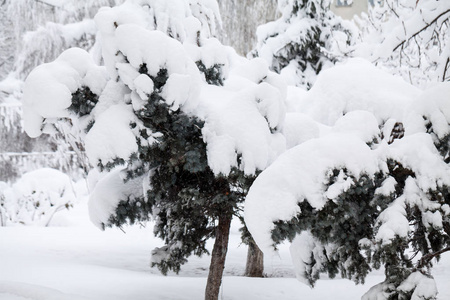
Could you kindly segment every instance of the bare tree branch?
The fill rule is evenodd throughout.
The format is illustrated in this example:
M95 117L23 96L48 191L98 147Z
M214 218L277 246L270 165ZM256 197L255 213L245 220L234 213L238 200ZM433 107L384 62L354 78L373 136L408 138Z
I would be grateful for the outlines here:
M433 24L437 22L441 17L448 13L450 13L450 9L445 11L440 14L433 20L425 26L411 36L412 37L407 38L404 40L393 49L393 51L395 51L400 47L410 40L415 37L428 28Z
M442 76L442 81L445 81L446 77L446 74L447 72L450 67L450 58L447 58L447 59L444 69L443 78Z
M49 6L53 8L58 8L58 6L51 4L42 0L34 0L38 3L39 3Z

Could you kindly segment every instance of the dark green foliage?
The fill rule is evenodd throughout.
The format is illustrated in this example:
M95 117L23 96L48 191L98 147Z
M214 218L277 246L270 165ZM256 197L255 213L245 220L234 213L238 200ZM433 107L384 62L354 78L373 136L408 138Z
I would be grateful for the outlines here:
M138 71L141 74L145 74L149 76L152 80L154 84L154 90L157 92L161 92L161 88L165 85L167 81L169 76L168 74L168 70L164 68L161 68L156 75L157 76L153 76L153 75L148 73L148 69L146 64L144 62L140 67Z
M221 64L215 64L211 67L210 68L206 68L206 67L202 61L197 61L196 64L198 68L204 75L207 83L211 85L223 86L223 81L224 81L222 69L223 65Z
M274 59L273 70L278 73L283 69L290 64L291 61L296 61L300 70L304 72L308 66L311 66L317 75L322 70L323 60L324 55L322 49L325 45L324 41L320 41L321 29L317 27L312 27L306 35L306 38L302 44L291 42L287 44L276 53L274 55ZM334 59L332 63L336 63Z
M374 238L383 224L379 217L381 213L392 206L393 202L404 196L408 180L416 180L416 173L391 158L386 161L388 173L378 173L373 176L362 175L356 178L344 168L332 170L325 185L329 187L339 179L352 180L351 186L334 199L328 201L321 209L314 209L306 199L299 203L300 213L288 222L281 221L275 222L275 228L272 232L272 238L276 245L286 239L293 240L298 234L307 230L323 248L311 249L311 258L304 270L305 277L312 287L321 273L327 273L332 279L339 271L342 277L351 279L361 284L370 270L384 267L386 278L383 288L391 300L410 299L414 289L405 292L397 288L414 272L420 272L428 277L433 258L439 259L441 252L450 250L450 220L444 216L443 229L427 223L425 213L438 213L445 216L442 205L450 205L450 193L447 186L438 186L433 190L429 190L426 196L427 200L440 205L424 208L420 203L404 200L405 219L409 222L411 233L406 237L396 236L387 243ZM395 189L388 195L376 194L376 189L382 186L387 178L395 180ZM321 257L316 256L318 250L323 252ZM423 257L417 262L413 262L415 257Z
M137 198L128 197L128 199L120 202L119 203L116 209L116 214L111 216L107 225L108 226L115 226L119 227L126 223L130 224L134 224L150 220L149 219L151 210L149 203L142 198Z
M403 192L405 185L406 180L410 177L415 177L415 176L414 172L409 169L405 168L402 164L391 159L387 159L387 165L389 170L389 174L395 179L397 183L396 188L396 196L400 196Z
M239 211L239 203L243 202L247 190L254 179L243 175L242 171L235 169L226 177L216 176L208 166L206 147L202 134L204 122L195 116L189 116L180 109L175 110L167 104L161 93L170 75L167 69L161 68L156 75L150 74L146 64L142 64L138 71L150 77L154 83L153 90L142 108L134 111L140 123L131 123L130 127L137 136L138 151L129 157L127 162L117 160L105 165L99 165L101 169L109 170L118 164L126 165L126 181L150 173L148 186L150 187L146 192L145 199L124 199L118 206L115 214L110 217L108 225L120 226L125 223L134 223L148 220L151 218L155 221L154 234L165 242L165 247L154 250L152 266L157 266L164 275L169 271L179 272L180 268L191 254L199 256L208 252L205 242L216 234L216 222L221 215L230 215ZM204 69L205 75L210 84L223 84L220 65L210 69ZM152 142L142 142L152 138Z
M383 197L375 196L375 191L384 179L383 174L377 174L374 178L364 175L357 179L348 174L346 170L334 169L329 179L328 186L334 183L341 171L353 179L352 187L332 201L328 201L322 209L316 210L306 201L302 201L299 205L301 213L289 222L275 222L276 226L272 233L272 238L276 244L285 239L292 240L298 232L308 231L319 241L324 244L336 244L338 248L332 257L328 257L320 272L326 272L332 279L339 271L342 277L351 279L358 283L363 283L366 275L372 269L360 250L359 240L373 236L374 222L379 213L379 207L387 207L387 202ZM306 275L312 286L319 277L319 273L312 273L312 268L316 262L313 258L311 268Z
M125 165L125 160L124 160L121 158L116 158L104 164L100 161L99 161L97 165L99 168L101 172L108 171L108 172L115 168L116 166L121 165Z
M444 162L448 164L450 163L450 134L447 134L443 137L439 139L437 135L434 131L433 125L429 119L425 117L423 117L425 124L426 129L428 134L431 134L437 149L443 158Z
M68 110L75 113L78 117L82 117L90 114L92 110L98 102L98 96L91 91L89 87L83 86L74 93L72 95L72 103Z
M444 158L444 162L448 164L450 163L450 134L447 134L446 136L436 142L436 147L440 153L443 158Z
M372 257L373 264L375 268L385 267L386 282L392 284L397 287L411 274L412 262L409 257L404 254L408 247L408 243L404 239L398 238L394 238L389 245L381 245L373 252Z

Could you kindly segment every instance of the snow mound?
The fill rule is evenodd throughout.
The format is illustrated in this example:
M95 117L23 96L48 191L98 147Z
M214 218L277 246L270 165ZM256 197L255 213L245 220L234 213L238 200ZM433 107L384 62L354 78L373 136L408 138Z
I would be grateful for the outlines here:
M7 225L20 224L42 226L49 226L53 217L58 211L70 208L76 201L76 195L73 187L73 183L67 175L55 169L44 168L29 172L25 174L15 183L10 188L6 185L0 191L3 195L4 199L1 209L2 214L0 215L1 221Z
M0 299L3 300L86 300L88 299L80 296L66 294L54 289L49 288L41 286L25 283L2 281L0 281Z

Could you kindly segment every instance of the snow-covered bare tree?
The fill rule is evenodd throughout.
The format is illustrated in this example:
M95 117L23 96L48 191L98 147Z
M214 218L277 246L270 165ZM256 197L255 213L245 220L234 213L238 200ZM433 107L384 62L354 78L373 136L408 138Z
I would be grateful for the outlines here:
M277 11L277 0L220 0L218 1L223 23L222 32L220 38L223 43L231 46L240 54L244 56L254 48L256 44L256 28L260 25L275 20Z
M320 71L333 65L351 53L355 37L355 27L349 22L343 20L330 11L330 0L280 0L277 7L281 13L281 17L275 21L259 26L257 30L257 45L251 55L265 59L274 71L281 74L289 84L300 86L306 89L310 89L314 82L317 75Z
M361 34L362 43L358 48L358 55L365 57L388 71L399 75L412 84L422 87L427 87L430 83L450 80L450 5L449 1L427 0L408 0L404 1L394 0L387 0L380 2L376 1L375 6L371 7L369 14L359 20L359 24L362 29Z
M323 272L332 278L339 274L358 283L363 283L367 274L373 269L384 267L385 281L371 289L362 299L436 299L437 290L431 272L431 267L443 253L450 251L450 196L447 190L450 184L449 147L450 126L449 83L443 83L423 92L401 80L377 69L369 63L358 59L320 73L315 85L307 94L301 106L303 112L311 118L311 127L321 128L321 134L300 144L284 153L255 180L245 202L245 221L256 242L267 252L286 239L292 241L291 252L298 278L312 287Z
M6 3L0 3L0 81L4 79L12 68L14 60L14 48L13 29L11 20L7 17L6 8Z
M9 63L14 62L14 66L2 69L8 73L15 70L15 77L23 80L33 68L42 63L52 61L64 50L70 47L77 46L88 49L93 40L92 35L96 33L92 18L100 7L114 5L123 2L123 0L108 0L68 1L4 0L1 9L3 16L1 30L9 48Z
M232 217L239 214L245 195L257 172L266 168L285 147L284 139L280 132L284 118L285 85L278 75L269 71L267 64L261 59L248 60L237 55L232 48L226 47L214 38L220 18L216 1L197 0L149 1L131 0L119 6L99 11L95 18L101 40L102 60L106 66L98 66L90 54L80 48L72 48L62 53L54 62L37 67L28 77L25 85L24 114L26 130L32 136L53 132L55 127L80 138L84 142L90 163L98 168L91 173L98 175L90 200L91 219L101 228L153 218L155 222L155 234L164 240L165 246L152 251L152 263L165 273L171 270L177 272L189 256L207 254L206 241L215 236L215 240L205 295L205 299L217 299L226 256L229 230Z

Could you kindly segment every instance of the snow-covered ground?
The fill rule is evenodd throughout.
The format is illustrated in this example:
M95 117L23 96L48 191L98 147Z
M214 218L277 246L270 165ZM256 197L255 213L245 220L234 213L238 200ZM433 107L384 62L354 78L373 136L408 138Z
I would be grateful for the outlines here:
M52 221L55 227L38 227L28 226L0 227L0 300L123 300L202 299L206 282L209 260L207 256L201 258L193 257L182 269L179 275L162 276L158 270L149 267L150 253L154 247L162 245L161 241L153 237L151 223L144 228L137 226L124 228L124 232L115 228L102 232L88 221L87 203L85 199L68 212L59 212ZM316 300L329 299L338 300L358 299L373 285L383 280L383 275L379 271L369 276L365 285L354 285L351 281L339 279L331 280L327 279L319 280L315 288L311 289L294 278L287 246L282 246L278 257L266 258L266 272L269 278L248 278L242 277L245 267L246 247L240 244L239 224L233 224L230 246L220 299L241 299L252 300L275 299L301 299ZM438 286L440 300L450 299L450 258L447 254L443 258L434 271Z

